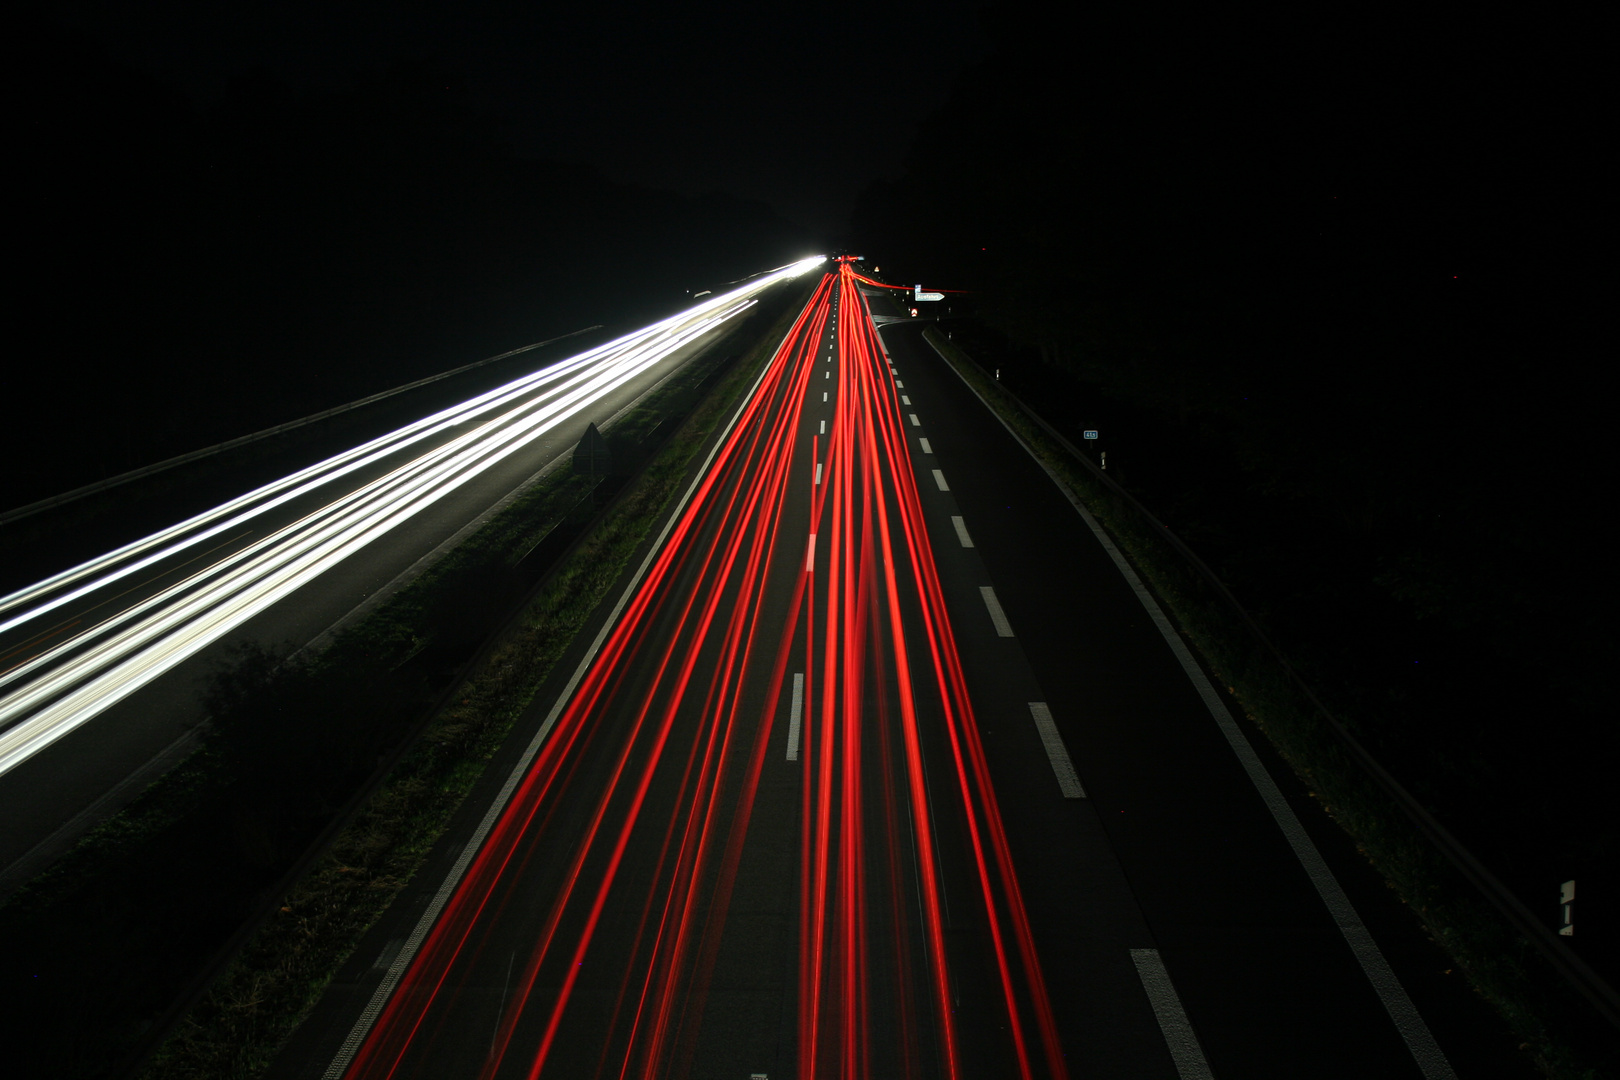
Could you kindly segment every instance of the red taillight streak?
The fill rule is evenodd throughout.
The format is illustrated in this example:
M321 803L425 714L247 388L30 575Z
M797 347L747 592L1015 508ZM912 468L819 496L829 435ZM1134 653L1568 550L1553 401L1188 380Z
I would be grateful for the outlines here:
M743 787L738 800L739 810L733 817L725 853L718 873L708 920L687 1005L686 1012L700 1015L706 995L708 975L712 971L720 943L720 933L745 841L754 797L769 746L776 701L779 700L793 639L789 633L781 638L766 704L755 734L755 741ZM786 625L795 626L804 598L804 580L801 576ZM694 1025L682 1051L676 1055L683 1068L690 1058L690 1042L697 1033Z
M752 515L754 540L738 596L751 599L751 604L737 604L725 639L726 659L721 669L730 688L731 704L721 707L715 716L717 726L723 714L726 721L720 758L725 761L743 688L741 674L747 670L765 590L759 586L774 551L781 506L791 465L791 438L778 441L777 452L772 455L766 485L768 496L763 500L778 509L778 513ZM714 818L718 805L718 777L712 798L708 799L704 817L696 831L701 847L697 863L689 880L687 901L684 906L680 931L670 965L678 968L692 933L693 892L713 835ZM657 1027L652 1042L654 1056L667 1045L670 1014L676 1000L674 993L663 992Z
M800 1075L815 1078L819 1056L824 977L827 960L827 915L832 818L830 814L837 730L835 682L841 670L839 597L847 511L847 470L841 465L849 447L849 393L840 385L827 445L822 487L812 493L812 532L827 538L825 547L828 572L822 664L814 664L815 638L812 618L807 633L806 683L808 692L818 668L828 685L820 697L820 724L807 723L804 735L805 808L802 816L800 1041L799 1045ZM830 499L833 518L828 528L818 526ZM837 331L841 345L845 337L847 320L840 320ZM837 370L842 378L848 372L842 362ZM806 719L816 716L806 704Z
M709 504L709 496L771 395L763 390L751 402L678 526L559 724L561 730L548 742L449 905L416 958L405 983L421 985L424 970L438 969L427 994L396 993L350 1067L353 1076L380 1066L391 1076L444 981L472 926L487 904L495 881L504 874L515 850L515 840L527 829L555 775L557 763L577 741L581 728L580 719L597 705L618 662L653 600L661 597L661 585L677 552L685 553L684 536ZM818 305L812 302L801 315L776 357L766 381L773 390L779 383L786 357L805 343L801 333L807 317ZM376 1059L390 1047L395 1051L386 1065ZM822 285L820 306L825 307L826 282ZM814 357L813 341L805 352ZM411 1004L410 1017L400 1015Z
M1003 979L1003 985L1023 1071L1028 1074L1027 1058L1001 935L973 803L978 802L990 834L993 853L1048 1064L1053 1076L1066 1076L1066 1069L1047 992L984 755L925 526L914 476L908 467L895 469L908 549L922 594L924 619L946 716L961 789ZM894 461L910 464L904 434L900 428L898 404L890 399L888 407L875 410ZM968 768L964 768L959 738L967 745ZM882 382L887 397L894 392L888 380ZM976 801L971 786L978 787Z
M721 588L711 590L681 664L672 694L617 839L568 970L528 1075L538 1077L550 1050L601 913L670 734L682 699L695 671L698 656L722 598ZM761 486L736 485L727 498L722 520L748 520L764 493ZM723 531L727 541L716 580L726 582L737 559L745 533L741 528ZM604 806L612 794L646 714L643 709L602 802ZM596 819L588 832L581 856L592 846L601 818ZM530 979L521 999L515 999L513 1015L519 1012L534 982ZM694 590L680 621L683 626L699 594ZM668 651L652 684L660 684L670 658ZM745 509L737 515L732 514L740 495L744 497ZM714 547L705 558L705 566L713 565ZM572 880L559 904L559 908L572 890ZM761 394L754 403L766 400Z
M856 552L850 533L853 518L852 491L859 456L864 506L870 519L873 492L883 501L868 393L872 364L848 317L840 326L843 384L824 477L825 497L833 500L833 527L829 530L826 645L823 669L844 676L841 696L830 686L823 694L820 764L814 793L806 776L804 928L801 975L801 1075L817 1075L825 945L827 866L831 826L832 727L839 719L829 702L843 697L844 761L839 842L842 902L839 929L843 975L839 994L840 1068L847 1076L859 1073L869 1058L857 984L865 961L862 939L866 919L860 892L860 806L858 795L860 716L859 672L864 645L856 627L862 603L854 597ZM919 824L919 858L925 883L922 900L929 922L927 934L943 1048L949 1074L956 1075L956 1054L941 925L937 868L932 834L927 814L909 673L901 631L897 584L885 559L891 632L896 638L899 689L907 736L910 788L924 811L914 814ZM841 281L846 313L853 289ZM864 562L876 561L867 548ZM858 434L863 453L855 454Z
M862 797L862 688L868 661L886 670L879 633L885 612L894 665L929 976L947 1076L959 1071L941 907L942 883L922 761L910 657L906 653L884 468L894 476L897 524L910 558L954 766L1022 1075L1031 1075L1002 923L1008 922L1051 1072L1063 1076L1062 1054L929 546L896 399L868 320L854 321L863 304L847 271L837 280L844 316L838 327L840 387L820 488L811 485L812 529L825 537L826 623L816 634L813 570L804 567L795 543L782 546L799 574L791 622L778 640L769 701L779 697L801 604L807 621L802 746L804 816L801 827L800 1075L819 1076L823 1033L838 1036L837 1071L849 1077L871 1072L868 927ZM537 819L549 820L562 764L595 729L584 721L622 692L621 666L635 656L672 583L697 551L694 594L672 615L678 631L667 643L599 811L614 801L630 753L648 727L658 729L569 968L530 1073L541 1071L670 731L677 705L686 696L702 640L722 632L721 655L651 881L666 889L621 1071L651 1076L689 1054L696 1027L681 1018L699 1014L767 745L771 709L756 727L741 780L730 779L743 681L759 637L764 574L776 562L777 531L802 401L821 346L831 275L804 312L653 567L412 968L412 990L396 994L359 1056L393 1073L423 1014L401 1015L403 1000L430 1006L495 890L536 848L517 843ZM894 881L898 849L882 694L878 713L888 864ZM583 855L556 903L530 965L537 972L582 874ZM714 498L721 478L750 465L757 470L749 497ZM740 566L740 593L728 619L718 619L714 604ZM503 1020L503 1052L535 981L525 971L525 987ZM676 682L660 722L651 721L651 697L673 670ZM723 854L716 831L731 790L738 791ZM706 919L701 915L705 868L719 860ZM788 422L766 415L783 391L791 396ZM606 819L598 815L580 852L592 849ZM691 539L715 529L724 540L693 549ZM910 1000L902 984L901 1030L911 1028ZM831 529L816 529L831 499ZM896 963L905 966L903 935L897 935ZM387 1065L376 1056L384 1045L396 1051ZM649 895L641 927L657 902ZM820 447L812 438L811 470Z
M913 823L916 830L925 919L925 938L929 952L936 1011L947 1077L959 1075L954 1014L949 987L949 970L945 950L940 897L939 871L924 776L909 653L904 639L899 589L892 559L883 559L884 597L889 616L890 642L895 667ZM883 551L893 551L884 499L876 502L878 531Z
M727 902L768 739L768 717L758 727L717 880L697 964L684 1013L700 1009L708 970ZM748 669L748 658L756 639L763 590L754 587L771 561L778 540L779 514L754 514L754 545L739 595L754 597L746 631L735 617L728 634L726 647L731 660L721 666L734 688L725 737L729 745L737 701L742 691L741 679L732 677ZM705 857L701 852L692 871L685 876L685 895L681 900L681 926L672 956L657 968L650 966L637 1014L637 1029L649 1007L656 1013L655 1032L641 1052L645 1072L652 1072L669 1041L670 1015L676 1000L673 979L656 979L655 971L677 969L686 951L685 938L691 934L697 884ZM770 460L768 487L772 494L764 500L779 510L791 459L791 437L777 439ZM778 696L787 659L789 639L782 639L767 701ZM705 817L697 832L706 847L718 804L718 788L706 801ZM637 1043L633 1032L621 1075L628 1074ZM793 601L794 618L787 624L792 626L802 600L803 582L802 576ZM808 364L790 392L803 391L803 382L809 373ZM697 803L693 802L687 833L692 834ZM743 644L740 662L734 655L739 642ZM719 754L722 762L729 757L724 746ZM670 905L665 905L667 922ZM814 359L813 347L808 360ZM677 1061L685 1057L677 1052Z
M954 655L954 641L948 642L943 650L934 623L944 610L930 610L928 582L935 574L925 530L921 528L920 502L916 501L915 480L909 469L895 468L902 531L923 598L922 612L948 734L955 752L958 716L952 705L953 697L966 708L965 685L952 684L945 676L943 651ZM973 800L959 751L955 761L969 834L1010 1024L1021 1076L1031 1075L1012 978L995 903L993 887L984 856ZM892 401L883 402L891 407L874 409L893 462L903 461L904 443L896 447L892 435L898 410ZM880 508L880 524L888 544L887 514ZM880 381L884 391L890 390L887 378Z

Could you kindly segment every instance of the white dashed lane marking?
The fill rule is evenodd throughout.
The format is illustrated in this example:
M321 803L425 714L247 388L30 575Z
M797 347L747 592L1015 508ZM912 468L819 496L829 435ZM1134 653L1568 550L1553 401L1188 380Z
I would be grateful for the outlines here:
M803 698L804 673L794 673L786 756L786 761L798 761Z
M998 636L1005 637L1014 637L1013 632L993 588L989 586L980 586L980 592Z
M1065 799L1085 799L1085 793L1072 764L1070 757L1046 702L1029 702L1029 708L1062 793Z
M952 516L952 522L962 547L967 548L971 548L975 546L966 527L964 519L960 516Z
M1131 955L1164 1037L1180 1080L1213 1080L1211 1071L1157 949L1131 949Z

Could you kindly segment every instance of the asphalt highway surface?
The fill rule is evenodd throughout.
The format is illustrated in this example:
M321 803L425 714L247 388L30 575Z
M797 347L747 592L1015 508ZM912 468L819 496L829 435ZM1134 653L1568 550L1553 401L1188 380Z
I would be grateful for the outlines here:
M422 875L367 937L273 1067L271 1076L400 1077L1422 1077L1522 1075L1479 1002L1191 654L1129 565L907 321L874 325L874 287L845 264L827 276L666 523L541 693Z
M209 510L0 598L0 878L13 885L122 789L145 780L186 745L201 716L199 673L234 641L308 644L389 588L572 450L589 422L604 422L737 326L762 291L811 267L815 261L759 277L650 327L588 350L244 494Z

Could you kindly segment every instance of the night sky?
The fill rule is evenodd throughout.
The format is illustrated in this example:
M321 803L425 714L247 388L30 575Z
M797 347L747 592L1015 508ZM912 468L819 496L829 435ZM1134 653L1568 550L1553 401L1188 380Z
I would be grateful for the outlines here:
M324 3L307 2L204 5L168 1L150 4L77 3L68 5L75 23L133 64L182 86L205 102L218 96L231 79L257 67L299 90L342 86L404 62L426 62L456 77L469 102L497 117L513 147L523 154L593 165L612 179L689 194L713 191L765 201L791 220L825 236L841 231L855 197L870 179L895 176L918 121L942 103L955 76L985 51L972 0L910 5L708 3L687 5L543 4L514 2Z

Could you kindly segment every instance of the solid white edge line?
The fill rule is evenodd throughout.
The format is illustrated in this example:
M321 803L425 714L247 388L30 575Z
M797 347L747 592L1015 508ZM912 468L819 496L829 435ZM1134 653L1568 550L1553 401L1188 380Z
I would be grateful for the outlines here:
M799 758L799 747L803 699L804 679L803 673L795 673L791 697L791 706L787 742L786 760L796 762Z
M1329 867L1235 720L1155 600L1101 525L1038 455L957 370L931 340L928 344L1044 471L1075 508L1137 596L1186 673L1310 879L1415 1060L1426 1080L1456 1080L1455 1073L1427 1026Z
M993 588L989 586L981 586L979 590L998 635L1002 637L1014 637L1013 632Z
M1213 1075L1157 949L1131 949L1130 953L1147 996L1160 1027L1180 1080L1213 1080Z
M751 401L781 348L779 344L728 422L609 615L541 725L438 889L323 1075L323 1080L340 1080L436 920L542 745L644 576L741 415Z
M947 492L950 490L942 470L935 469L931 472L940 492Z
M1081 799L1086 797L1083 787L1072 764L1071 759L1046 702L1028 702L1029 708L1061 791L1065 799Z
M966 527L964 517L952 515L951 520L962 547L967 548L972 548L975 546Z

